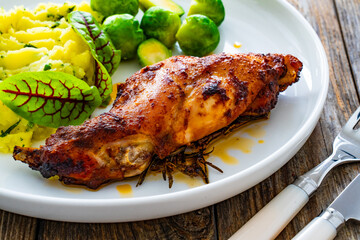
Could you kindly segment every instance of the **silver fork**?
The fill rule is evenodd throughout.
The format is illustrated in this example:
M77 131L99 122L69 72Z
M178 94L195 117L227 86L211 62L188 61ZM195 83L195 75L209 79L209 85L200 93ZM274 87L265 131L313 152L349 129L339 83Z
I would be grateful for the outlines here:
M239 230L230 238L231 240L238 239L255 239L259 240L264 239L274 239L303 207L318 188L326 175L330 170L339 165L346 163L360 161L360 130L355 128L360 119L360 106L350 118L335 139L333 145L333 153L325 160L305 174L297 178L295 182L288 186L263 208Z

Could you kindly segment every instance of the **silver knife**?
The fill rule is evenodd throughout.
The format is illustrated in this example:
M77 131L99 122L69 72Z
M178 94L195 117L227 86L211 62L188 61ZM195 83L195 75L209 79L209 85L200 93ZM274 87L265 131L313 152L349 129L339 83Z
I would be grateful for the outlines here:
M313 220L302 230L292 239L295 240L308 240L312 239L323 240L334 239L337 233L337 231L347 220L352 219L360 221L360 173L331 204L321 215Z

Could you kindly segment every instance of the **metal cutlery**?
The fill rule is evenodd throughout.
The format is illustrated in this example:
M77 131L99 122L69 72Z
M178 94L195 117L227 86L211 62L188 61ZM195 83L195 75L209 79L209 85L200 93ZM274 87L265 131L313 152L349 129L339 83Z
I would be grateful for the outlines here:
M329 206L321 215L313 220L302 230L292 239L295 240L310 240L314 239L321 240L330 240L335 238L337 231L347 220L352 219L360 221L360 173L345 189Z
M318 188L324 178L330 170L339 165L347 163L360 161L360 133L356 126L360 118L360 106L350 118L335 139L333 145L333 153L325 160L305 174L301 176L292 184L288 186L263 208L239 230L230 238L231 240L240 239L255 239L259 240L264 239L274 239L303 207Z

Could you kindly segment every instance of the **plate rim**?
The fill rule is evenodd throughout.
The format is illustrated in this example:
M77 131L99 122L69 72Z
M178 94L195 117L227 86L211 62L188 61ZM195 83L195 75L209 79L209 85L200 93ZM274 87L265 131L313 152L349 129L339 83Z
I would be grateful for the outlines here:
M0 196L4 200L0 201L0 208L9 211L24 215L46 219L73 222L120 222L144 220L168 216L187 212L211 205L219 202L239 194L267 178L290 160L303 145L310 135L318 122L324 106L329 86L329 66L325 50L316 32L298 10L285 0L276 0L276 4L279 4L286 8L297 20L301 21L306 31L311 35L322 62L318 64L322 66L320 76L323 76L324 88L317 97L316 102L316 106L310 116L290 140L280 148L259 162L249 167L244 171L237 173L212 183L198 187L171 193L150 196L146 196L131 198L107 199L78 199L58 197L41 196L7 189L0 189ZM173 208L165 207L166 211L160 212L156 214L145 213L141 215L134 215L130 217L118 217L113 212L111 216L103 216L95 215L106 209L105 213L114 208L124 205L130 207L137 207L142 204L141 209L145 210L149 206L154 207L154 201L157 207L162 208L165 201L168 206L182 201L181 207ZM231 190L226 190L226 194L219 196L213 193L207 194L219 188L235 182L245 176L251 177L251 183L245 186L232 187ZM75 211L77 216L68 216L63 211L59 215L58 209L64 206ZM264 171L264 166L269 166L269 162L273 163L271 168L266 169L266 173L261 175L261 177L254 177L254 173L260 169ZM53 209L47 213L34 211L45 207L41 204L46 204L46 207ZM193 197L203 198L203 201L191 201ZM12 201L11 206L5 206L2 202ZM92 207L94 211L90 214L85 211ZM285 152L290 146L294 146L291 151ZM281 159L281 161L272 162L273 158ZM30 210L23 205L34 206ZM54 209L57 214L53 214Z

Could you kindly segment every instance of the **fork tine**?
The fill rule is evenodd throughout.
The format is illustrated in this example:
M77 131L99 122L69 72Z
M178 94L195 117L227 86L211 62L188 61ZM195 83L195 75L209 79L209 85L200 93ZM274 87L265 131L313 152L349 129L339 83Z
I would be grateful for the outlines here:
M358 122L359 122L360 118L360 107L357 108L357 109L352 115L346 123L343 128L343 130L348 131L350 131L354 130L355 127Z

